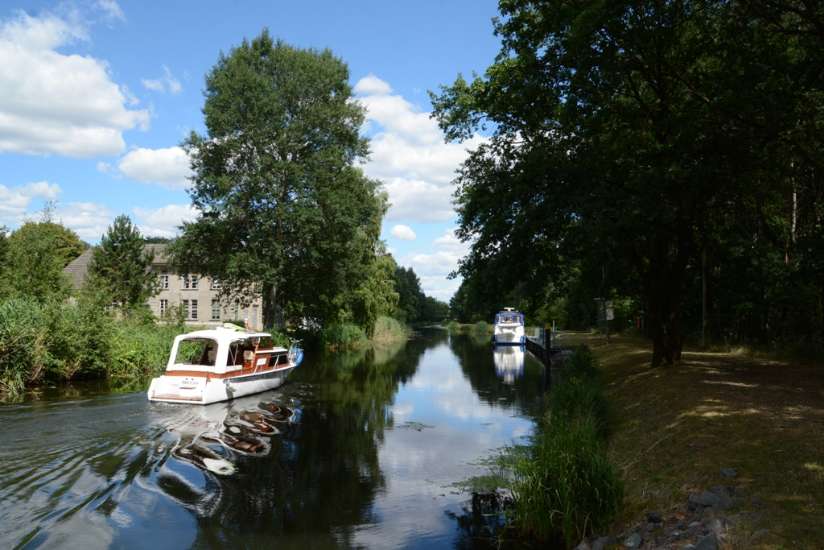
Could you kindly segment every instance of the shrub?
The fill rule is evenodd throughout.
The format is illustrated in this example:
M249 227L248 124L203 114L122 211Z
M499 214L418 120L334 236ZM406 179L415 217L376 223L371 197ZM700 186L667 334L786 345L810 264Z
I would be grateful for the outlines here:
M514 471L515 479L513 490L515 498L514 519L520 530L525 534L543 541L564 541L569 548L584 537L607 528L618 511L623 495L622 485L614 468L609 462L597 428L597 421L590 415L568 420L553 421L538 434L529 453L516 461Z
M478 321L473 325L472 330L476 333L485 335L492 332L492 328L490 324L484 321Z
M409 332L406 326L396 319L386 316L379 316L376 320L372 338L374 342L383 343L402 341L408 337Z
M346 349L355 349L366 345L368 341L365 331L360 327L354 324L348 323L333 323L324 328L321 333L321 342L328 348L333 350Z
M27 384L37 381L43 376L45 368L49 361L49 353L46 345L47 329L47 316L42 305L30 297L0 302L0 394L13 398L19 397Z
M573 353L564 363L562 376L564 380L581 379L589 379L593 381L600 381L600 372L597 366L597 361L590 349L585 346L579 346Z
M447 325L447 328L449 332L454 334L460 332L461 328L461 326L458 322L453 320L454 321L450 321Z

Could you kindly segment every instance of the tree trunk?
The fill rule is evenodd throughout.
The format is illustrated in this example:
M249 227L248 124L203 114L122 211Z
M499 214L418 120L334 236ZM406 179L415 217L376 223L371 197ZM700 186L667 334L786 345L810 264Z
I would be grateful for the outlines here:
M652 367L656 367L665 364L670 365L680 361L682 352L683 340L680 324L680 309L688 255L688 241L682 234L673 242L662 238L656 239L647 277L647 289L649 309L648 319L653 343Z
M283 329L283 318L282 311L277 302L277 286L271 283L265 283L263 286L262 298L263 304L263 323L264 327L268 328Z

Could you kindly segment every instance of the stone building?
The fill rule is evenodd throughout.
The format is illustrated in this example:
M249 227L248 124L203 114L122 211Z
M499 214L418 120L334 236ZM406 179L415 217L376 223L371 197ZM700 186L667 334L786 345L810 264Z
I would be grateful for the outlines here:
M256 330L262 329L262 300L257 295L248 307L243 307L236 303L222 303L219 296L220 284L218 280L197 274L182 274L174 272L169 263L165 244L146 244L145 249L155 254L151 270L157 275L159 283L159 292L148 300L147 305L159 320L174 308L182 307L186 314L186 323L193 325L218 325L230 320L248 320L250 327ZM85 282L93 252L91 248L69 264L64 270L75 289L81 289Z

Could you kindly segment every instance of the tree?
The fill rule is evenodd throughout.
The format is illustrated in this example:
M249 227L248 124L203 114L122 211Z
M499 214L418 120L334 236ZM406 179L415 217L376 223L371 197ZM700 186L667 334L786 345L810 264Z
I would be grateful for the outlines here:
M689 292L707 250L716 252L715 263L723 262L731 228L738 220L751 245L782 233L774 214L786 221L786 197L795 196L800 166L820 172L819 161L808 146L822 142L813 121L822 119L821 73L809 70L811 60L821 61L821 10L805 2L661 2L657 3L503 0L495 32L503 39L502 51L485 75L470 82L460 78L432 98L437 118L450 139L463 139L485 125L493 130L490 139L471 154L458 173L459 236L474 243L460 270L482 296L484 279L504 287L522 286L522 295L543 297L548 281L575 280L565 272L570 265L582 270L579 277L600 297L616 292L640 297L653 343L653 365L679 361L684 335L681 325Z
M11 233L6 242L5 265L2 276L6 281L7 292L14 296L30 296L42 302L64 298L69 293L69 282L61 270L84 250L85 245L74 232L52 221L27 222Z
M107 291L112 300L124 308L132 308L144 306L147 300L159 290L157 277L151 270L153 254L144 250L144 241L137 227L133 225L129 217L125 215L119 215L101 238L100 245L95 249L89 270L90 274L88 285L99 285Z
M366 178L353 164L367 154L367 143L358 133L365 116L362 106L352 99L347 66L330 52L299 49L272 39L266 30L222 56L207 76L204 111L207 135L192 134L184 144L193 165L191 200L201 214L195 222L184 224L182 235L173 246L172 253L179 267L220 277L224 294L246 300L253 292L262 291L264 325L280 325L285 317L314 319L323 322L351 315L349 298L367 275L374 259L386 197L378 191L378 182Z

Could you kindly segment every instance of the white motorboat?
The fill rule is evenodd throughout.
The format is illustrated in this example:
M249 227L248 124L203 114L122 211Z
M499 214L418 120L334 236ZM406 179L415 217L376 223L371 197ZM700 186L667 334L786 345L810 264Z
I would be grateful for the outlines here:
M511 308L506 308L496 314L494 324L494 331L492 339L493 345L524 345L526 340L525 335L525 329L524 325L525 321L524 314Z
M270 334L263 332L249 332L229 324L213 329L196 331L181 335L175 338L165 372L162 376L153 379L147 393L150 401L196 404L208 404L232 399L277 388L302 361L303 353L296 343L289 348L275 346Z

